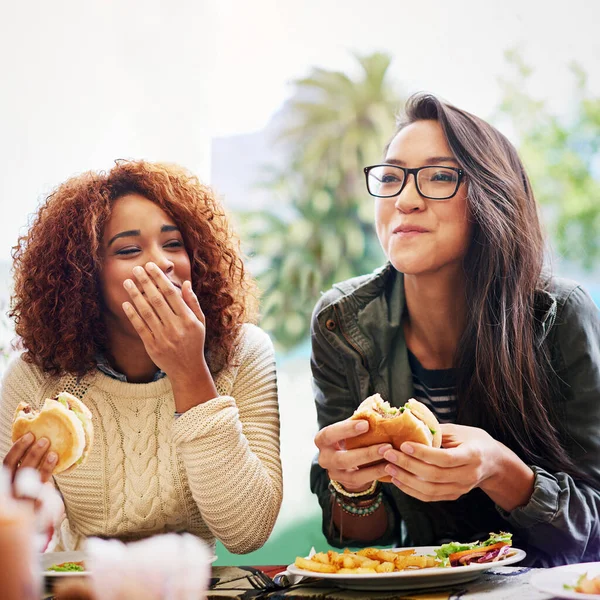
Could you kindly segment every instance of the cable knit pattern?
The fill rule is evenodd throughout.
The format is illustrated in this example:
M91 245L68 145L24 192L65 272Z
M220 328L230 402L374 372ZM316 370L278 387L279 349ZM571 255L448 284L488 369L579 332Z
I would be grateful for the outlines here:
M4 378L0 400L0 459L10 448L11 425L16 405L23 400L38 408L44 399L66 389L81 397L93 414L95 442L87 462L69 474L55 476L55 483L64 497L67 513L55 550L78 549L86 536L97 535L130 540L168 531L190 531L212 544L217 537L233 553L246 553L261 547L270 535L279 511L282 497L282 475L279 448L279 417L274 356L271 341L263 331L252 325L244 325L230 365L214 377L219 397L191 409L176 420L173 416L175 405L169 378L146 384L131 384L112 379L98 371L78 381L72 376L48 378L38 368L18 359L11 363Z

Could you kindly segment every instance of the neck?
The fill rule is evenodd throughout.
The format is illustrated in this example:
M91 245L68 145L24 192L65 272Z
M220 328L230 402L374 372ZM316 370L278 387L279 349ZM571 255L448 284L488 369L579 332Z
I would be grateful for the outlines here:
M425 369L446 369L454 367L454 359L457 347L464 330L466 319L465 276L461 264L456 269L450 271L404 276L407 313L404 322L404 331L407 345Z
M112 367L126 376L128 382L135 383L147 383L152 381L155 374L158 369L152 361L146 351L143 343L140 338L135 339L130 334L108 327L108 349L107 358Z

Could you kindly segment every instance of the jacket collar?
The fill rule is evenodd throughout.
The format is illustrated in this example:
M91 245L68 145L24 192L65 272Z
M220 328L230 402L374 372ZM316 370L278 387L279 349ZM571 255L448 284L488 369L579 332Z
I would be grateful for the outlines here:
M404 278L389 263L374 272L372 276L362 280L351 280L334 285L343 295L334 304L334 309L337 315L343 335L361 356L363 364L368 371L373 388L370 393L378 392L394 406L401 406L413 395L412 374L410 369L402 327L402 317L405 309Z
M370 374L376 391L389 394L389 382L392 378L398 388L398 398L404 398L412 396L412 376L408 362L405 342L402 327L402 318L405 308L404 275L394 269L392 264L388 263L378 269L369 277L350 280L333 285L343 294L333 304L345 337L356 350L362 355L363 361ZM534 309L539 325L538 348L544 341L555 323L557 311L556 295L541 289L536 295Z
M388 306L387 312L396 308L401 308L400 315L401 316L405 306L404 289L404 275L394 269L390 262L375 270L372 276L357 285L354 279L338 283L333 286L342 292L343 296L336 301L343 311L347 305L351 306L357 304L365 309L369 302L376 300L381 294L382 290L387 290L391 285L395 290L391 296L395 303ZM546 290L539 290L536 296L534 308L540 324L543 330L544 339L555 322L558 305L556 295ZM392 317L386 326L398 327L398 325ZM378 315L380 324L382 315Z

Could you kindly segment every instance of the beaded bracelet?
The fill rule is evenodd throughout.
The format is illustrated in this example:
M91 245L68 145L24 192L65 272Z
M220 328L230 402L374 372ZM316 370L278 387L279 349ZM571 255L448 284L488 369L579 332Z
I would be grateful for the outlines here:
M383 499L383 493L380 491L376 497L375 495L374 501L364 506L354 505L344 503L340 498L336 496L336 502L344 512L357 516L362 517L371 515L378 510L382 503Z
M371 485L368 489L362 491L356 492L351 492L345 489L340 483L335 480L331 479L329 483L329 488L331 492L337 495L340 495L345 498L359 498L363 499L369 496L374 496L378 490L379 484L377 480L373 481Z

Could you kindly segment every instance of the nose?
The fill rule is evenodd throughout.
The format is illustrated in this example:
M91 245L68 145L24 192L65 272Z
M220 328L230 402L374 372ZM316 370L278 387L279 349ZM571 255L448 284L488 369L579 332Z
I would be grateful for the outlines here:
M409 213L419 211L425 209L425 199L418 193L414 174L410 173L400 194L396 197L395 206L400 212Z
M166 253L162 247L157 247L152 253L150 260L153 262L166 274L170 273L174 269L174 264Z

